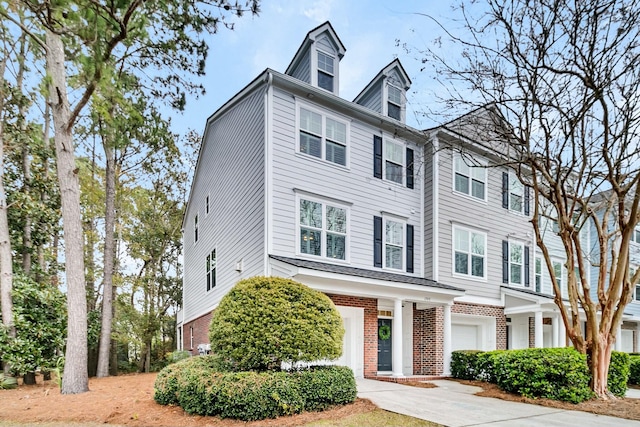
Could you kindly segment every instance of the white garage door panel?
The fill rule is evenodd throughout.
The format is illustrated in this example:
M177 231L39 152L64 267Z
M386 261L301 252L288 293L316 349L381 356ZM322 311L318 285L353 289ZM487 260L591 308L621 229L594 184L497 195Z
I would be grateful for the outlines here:
M479 336L479 325L460 325L452 324L452 331L453 336L452 343L452 350L471 350L480 349L478 336Z

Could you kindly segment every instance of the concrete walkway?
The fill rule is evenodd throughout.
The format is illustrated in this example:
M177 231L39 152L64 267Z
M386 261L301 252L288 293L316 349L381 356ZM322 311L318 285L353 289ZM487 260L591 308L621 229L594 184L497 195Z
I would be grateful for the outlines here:
M577 426L622 427L630 426L638 427L640 423L635 421L577 411L571 411L477 396L473 394L480 391L479 387L462 385L454 381L442 380L430 381L439 387L427 389L373 380L357 379L358 397L369 399L382 409L430 421L450 427L477 426L516 426L573 427Z

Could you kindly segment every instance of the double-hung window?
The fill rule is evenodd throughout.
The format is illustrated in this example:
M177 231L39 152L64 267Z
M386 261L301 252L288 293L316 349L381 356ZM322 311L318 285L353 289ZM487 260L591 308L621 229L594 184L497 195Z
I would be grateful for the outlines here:
M524 213L525 215L529 215L529 188L522 184L517 175L513 171L503 172L502 179L502 207L513 212Z
M334 57L321 51L317 51L317 60L318 72L317 76L318 82L318 87L334 93Z
M632 239L631 240L636 243L640 244L640 227L636 228L635 228L632 235Z
M468 195L481 200L485 200L487 175L486 172L486 168L480 167L474 167L469 165L462 156L458 155L454 159L454 185L455 191Z
M217 264L216 249L213 249L210 254L207 255L206 260L206 290L209 291L216 286L216 270Z
M536 256L535 261L535 291L538 292L542 292L542 259Z
M347 147L348 127L346 122L333 118L307 108L300 107L299 112L299 152L334 163L345 167L347 163Z
M524 257L524 247L521 243L509 242L509 284L523 285L523 281Z
M389 139L384 139L384 174L386 180L392 181L403 185L403 178L405 151L404 145Z
M567 292L563 283L565 275L564 271L565 269L562 262L558 261L552 261L553 272L557 282L559 288L560 288L562 296L566 296Z
M640 285L635 285L634 290L635 288L634 297L634 301L636 302L640 302Z
M486 278L486 234L469 229L454 227L453 231L454 243L454 273L479 278Z
M387 105L387 114L388 116L397 120L401 120L402 104L402 90L397 87L392 85L387 85L387 96L388 100Z
M299 252L303 254L333 259L346 260L348 239L348 212L346 208L323 202L299 198Z
M385 254L384 258L385 262L384 267L387 268L402 270L403 269L404 239L404 223L389 219L385 219L385 237L384 250Z

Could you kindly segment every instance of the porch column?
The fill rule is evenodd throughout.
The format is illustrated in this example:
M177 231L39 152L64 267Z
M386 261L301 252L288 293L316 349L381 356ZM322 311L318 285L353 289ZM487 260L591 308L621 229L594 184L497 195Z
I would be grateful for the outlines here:
M557 314L557 318L559 333L559 347L566 347L567 345L566 334L566 330L561 314Z
M559 347L560 340L559 333L559 324L558 324L561 319L557 315L552 318L552 347L555 348Z
M535 333L534 348L543 348L543 316L542 311L536 311L534 321Z
M616 336L616 340L614 344L614 350L617 351L621 351L622 347L622 332L621 325L619 325L617 329Z
M392 330L392 375L395 377L403 377L403 319L402 312L403 308L401 299L394 299L394 306Z
M443 308L444 313L443 318L443 376L451 376L450 367L452 347L452 339L451 316L451 304L446 304Z

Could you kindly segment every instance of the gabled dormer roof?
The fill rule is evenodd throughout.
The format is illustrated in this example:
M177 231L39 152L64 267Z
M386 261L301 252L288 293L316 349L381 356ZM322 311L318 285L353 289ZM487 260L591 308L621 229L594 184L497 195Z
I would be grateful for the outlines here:
M334 45L338 56L338 60L342 59L346 51L346 49L329 21L328 21L309 31L285 72L288 75L292 75L298 65L306 56L306 54L311 45L325 33L329 36L330 41Z
M392 61L379 72L365 87L355 98L353 102L357 103L361 103L362 99L370 92L373 90L377 90L378 86L383 80L387 79L391 80L392 83L405 91L409 89L412 83L409 77L399 59L396 58Z

